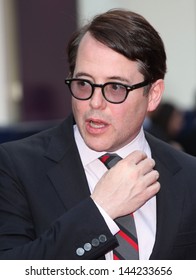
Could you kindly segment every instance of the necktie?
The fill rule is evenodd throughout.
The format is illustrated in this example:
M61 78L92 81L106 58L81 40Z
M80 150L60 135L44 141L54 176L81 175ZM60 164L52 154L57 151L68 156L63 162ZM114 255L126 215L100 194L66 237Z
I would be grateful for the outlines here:
M114 254L114 260L134 260L139 259L137 235L135 225L133 214L131 214L115 219L115 221L120 229L116 236L119 243L119 246L115 248L113 252ZM105 164L105 166L109 169L115 165L120 159L121 161L121 157L116 154L109 154L107 153L99 158L101 162Z

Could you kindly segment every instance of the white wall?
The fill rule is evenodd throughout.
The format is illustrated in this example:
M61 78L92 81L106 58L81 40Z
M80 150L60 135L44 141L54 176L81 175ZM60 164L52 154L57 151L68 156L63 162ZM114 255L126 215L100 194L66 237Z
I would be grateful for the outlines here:
M8 85L7 78L7 72L6 53L5 34L5 27L4 8L4 2L1 0L0 3L0 122L3 123L7 122L9 117L8 112L8 106L7 89Z
M20 76L18 64L19 57L18 56L17 42L16 25L15 21L14 0L0 0L0 125L4 125L18 121L20 113L19 111L20 107L20 102L22 95L20 80Z
M167 63L168 67L168 71L166 77L166 86L164 95L164 99L173 101L181 107L187 109L192 108L195 99L194 96L196 92L196 0L101 0L97 1L87 0L78 0L78 9L79 25L83 24L88 19L94 15L112 8L128 8L143 15L157 30L160 34L165 44L168 59Z

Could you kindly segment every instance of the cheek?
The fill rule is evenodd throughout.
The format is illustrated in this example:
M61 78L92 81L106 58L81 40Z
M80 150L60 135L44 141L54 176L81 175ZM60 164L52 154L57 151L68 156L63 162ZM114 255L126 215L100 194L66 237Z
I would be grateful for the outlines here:
M82 115L80 105L79 107L77 99L75 103L75 99L73 102L72 100L72 110L75 121L77 124L80 130L81 130L82 122Z
M72 99L72 109L75 119L79 121L80 120L82 115L85 110L83 107L84 107L82 102L84 101L75 100L77 99Z
M127 108L121 108L116 110L112 110L111 114L113 117L112 122L114 130L117 132L118 136L120 136L120 134L124 134L132 130L132 129L134 122L134 113L130 107L125 107Z
M113 114L115 117L114 123L117 128L118 126L118 130L121 131L122 131L122 129L130 132L132 130L134 133L135 131L134 130L140 129L140 128L142 125L146 115L147 109L148 104L146 99L142 99L144 100L140 100L140 102L132 102L131 104L129 103L128 105L121 109L113 111Z
M145 117L147 109L148 103L146 98L144 99L132 99L131 102L130 102L119 104L119 107L117 108L114 107L112 111L112 115L115 116L115 117L118 122L118 119L121 123L130 121L133 122L133 120L136 122L142 118L142 119Z

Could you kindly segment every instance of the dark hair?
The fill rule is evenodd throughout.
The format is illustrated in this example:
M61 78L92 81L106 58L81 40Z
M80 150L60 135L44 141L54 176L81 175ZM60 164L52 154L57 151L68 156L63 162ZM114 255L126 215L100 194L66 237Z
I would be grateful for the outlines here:
M163 42L156 30L151 26L147 20L137 13L121 9L114 9L94 17L91 22L87 24L75 33L69 42L67 50L70 74L72 76L74 71L78 48L81 40L88 31L94 38L108 47L121 54L133 61L137 61L139 66L139 70L146 80L149 80L153 82L160 78L163 79L166 72L166 55Z

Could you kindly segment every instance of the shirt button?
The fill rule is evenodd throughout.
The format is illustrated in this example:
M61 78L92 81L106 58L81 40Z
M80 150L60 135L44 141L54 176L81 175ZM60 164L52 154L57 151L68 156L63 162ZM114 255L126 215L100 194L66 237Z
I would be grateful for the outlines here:
M99 236L99 240L102 244L103 243L107 241L107 237L103 234Z
M84 246L84 250L86 251L90 251L92 249L92 245L89 243L85 243Z
M76 254L79 256L83 256L85 252L83 248L79 248L76 250Z
M99 242L100 243L98 239L96 238L94 238L91 243L93 244L91 245L95 247L99 246Z

